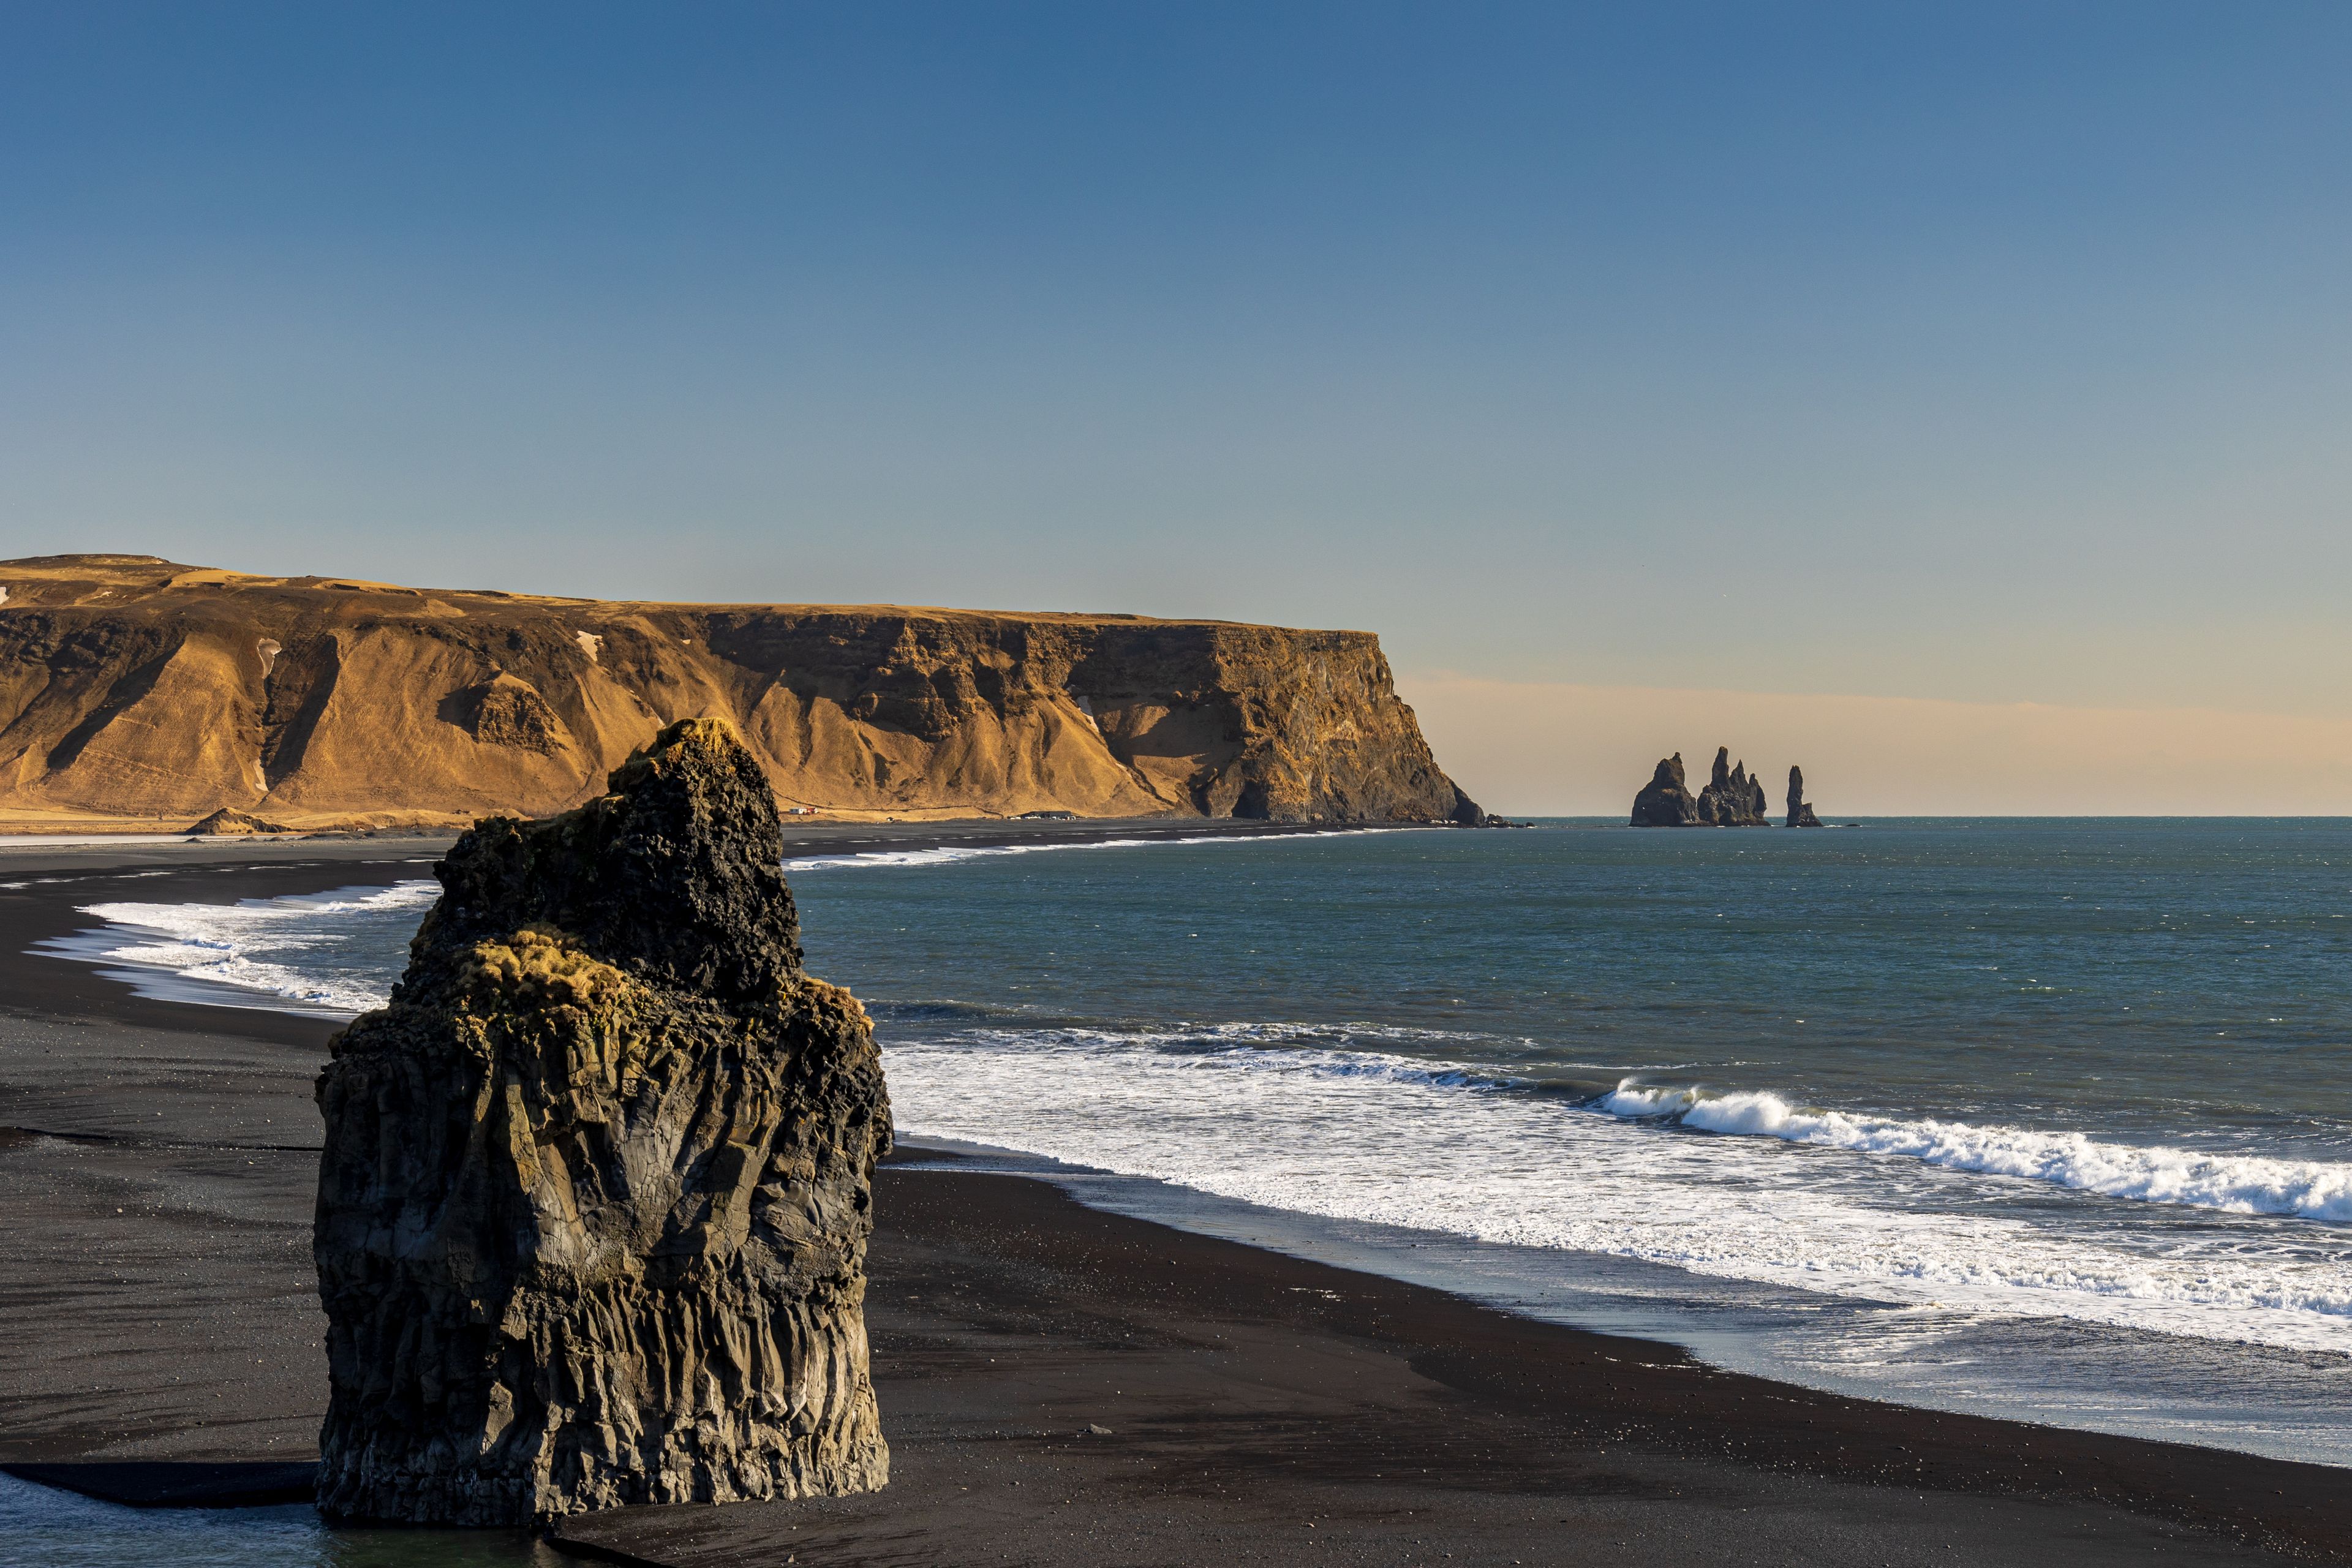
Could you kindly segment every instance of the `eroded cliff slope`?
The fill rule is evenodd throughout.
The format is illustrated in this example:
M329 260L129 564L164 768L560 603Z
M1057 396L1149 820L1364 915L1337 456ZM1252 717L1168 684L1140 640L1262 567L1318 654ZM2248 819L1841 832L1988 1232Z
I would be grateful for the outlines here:
M182 826L225 808L293 827L463 825L494 811L542 816L592 798L607 773L675 719L716 715L734 721L782 802L848 816L935 817L1066 810L1087 816L1201 816L1336 821L1477 820L1478 809L1438 768L1372 635L1108 616L1006 614L885 606L688 605L557 599L194 569L143 556L77 555L0 563L0 829Z

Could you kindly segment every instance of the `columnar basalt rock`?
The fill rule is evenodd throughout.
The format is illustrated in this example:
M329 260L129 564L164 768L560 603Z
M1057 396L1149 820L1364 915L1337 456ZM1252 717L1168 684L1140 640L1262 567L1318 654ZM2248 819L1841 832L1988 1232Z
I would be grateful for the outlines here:
M1804 784L1801 767L1792 765L1790 773L1786 807L1786 826L1791 827L1819 827L1822 826L1811 805L1803 800Z
M1638 793L1633 807L1632 826L1680 826L1699 825L1697 805L1687 790L1685 765L1678 752L1659 762L1651 783Z
M314 1247L328 1335L331 1397L320 1440L320 1507L330 1518L525 1526L608 1505L839 1494L882 1487L889 1463L871 1385L862 1310L874 1166L892 1140L885 1086L868 1018L854 997L803 973L774 801L760 766L722 720L676 723L610 776L608 795L549 821L483 820L436 868L445 891L419 931L392 1003L344 1029L318 1086L326 1122Z

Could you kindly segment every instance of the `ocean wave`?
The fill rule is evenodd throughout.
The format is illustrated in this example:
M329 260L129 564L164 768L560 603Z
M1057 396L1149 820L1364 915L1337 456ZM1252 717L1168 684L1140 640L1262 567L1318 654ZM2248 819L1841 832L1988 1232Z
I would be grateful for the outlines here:
M1698 1273L1874 1300L1934 1303L1997 1315L2061 1317L2315 1350L2352 1351L2352 1247L2335 1225L2189 1229L2119 1221L2088 1202L2035 1219L1995 1201L1956 1203L1927 1194L1895 1159L1942 1164L1977 1177L2025 1176L2111 1196L2299 1219L2346 1220L2347 1167L2131 1146L2078 1136L1802 1108L1766 1092L1717 1093L1624 1079L1598 1102L1585 1097L1630 1066L1586 1080L1576 1100L1516 1063L1541 1058L1517 1035L1351 1020L1102 1020L936 996L876 1005L894 1104L905 1130L1007 1147L1302 1214L1672 1265ZM344 1014L380 1005L404 959L406 935L438 887L422 879L386 889L224 906L113 902L87 907L104 929L78 934L70 955L163 981L180 1000L274 997L276 1005ZM1819 1144L1844 1157L1800 1156L1782 1142ZM1735 1136L1699 1138L1662 1131L1657 1121ZM1668 1075L1698 1069L1664 1061L1638 1070Z
M1246 834L1215 834L1178 837L1127 837L1070 843L1027 843L971 847L948 846L920 849L868 851L788 859L783 864L787 872L853 868L900 868L950 865L977 859L1064 851L1183 846L1259 844L1408 831L1412 828L1384 828L1325 829Z
M1771 1091L1710 1091L1694 1087L1647 1086L1627 1079L1596 1104L1619 1119L1668 1121L1690 1129L1913 1159L1931 1165L2042 1182L2116 1198L2341 1223L2352 1220L2352 1164L2203 1152L2174 1147L2123 1144L2075 1133L1924 1119L1911 1120L1795 1106Z
M50 956L110 966L144 994L211 1005L273 1005L303 1012L352 1016L383 1005L405 952L405 937L418 911L439 897L437 882L414 879L387 888L250 900L233 905L112 901L82 906L78 911L105 923L100 928L44 941L36 949Z
M1341 1026L1274 1023L1232 1023L1154 1029L1115 1030L1084 1026L966 1029L955 1037L977 1046L1086 1055L1107 1049L1146 1049L1165 1058L1174 1068L1358 1080L1501 1091L1522 1085L1517 1077L1476 1065L1336 1047L1327 1042L1385 1037L1393 1043L1463 1037L1450 1032Z
M1258 1038L1289 1026L1240 1024L1212 1030L965 1029L883 1046L896 1117L904 1131L1024 1151L1084 1167L1140 1176L1271 1208L1520 1247L1597 1253L1834 1295L1927 1304L1997 1316L2068 1318L2207 1338L2344 1352L2352 1350L2352 1252L2330 1226L2295 1237L2157 1237L2095 1218L2034 1221L1990 1204L1927 1206L1873 1163L1791 1160L1760 1139L1668 1137L1639 1121L1577 1110L1471 1064L1364 1049L1270 1047Z
M146 1509L100 1500L0 1474L0 1538L9 1542L12 1563L73 1568L131 1563L169 1563L175 1568L312 1568L349 1560L310 1507L272 1506L213 1509L174 1507ZM374 1553L362 1546L355 1555L370 1558Z

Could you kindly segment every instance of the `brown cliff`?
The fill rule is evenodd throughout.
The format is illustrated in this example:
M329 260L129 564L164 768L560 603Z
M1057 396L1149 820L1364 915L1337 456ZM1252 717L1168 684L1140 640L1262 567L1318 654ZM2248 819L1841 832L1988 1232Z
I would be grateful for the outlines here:
M887 1480L862 1311L874 1167L892 1141L881 1066L865 1011L852 996L803 973L775 804L761 769L723 721L681 721L612 775L612 793L551 821L484 820L436 868L445 892L421 927L392 1002L339 1034L318 1089L325 1123L314 1241L331 1384L320 1445L319 1504L331 1519L530 1526L589 1508L868 1491Z
M1479 809L1438 768L1372 635L1109 616L993 613L889 606L688 605L557 599L188 568L146 557L81 555L0 563L0 829L176 827L226 808L289 826L461 826L490 812L544 816L592 798L606 773L674 719L709 714L731 718L782 802L849 816L947 817L1066 810L1083 816L1199 816L1334 821L1480 820Z

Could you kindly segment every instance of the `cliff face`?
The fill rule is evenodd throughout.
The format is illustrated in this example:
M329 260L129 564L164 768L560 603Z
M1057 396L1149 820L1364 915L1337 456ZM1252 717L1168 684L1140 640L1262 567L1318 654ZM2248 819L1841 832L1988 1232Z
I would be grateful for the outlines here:
M865 606L699 606L538 598L321 579L257 577L127 556L60 556L0 564L0 827L180 826L226 807L291 827L385 825L457 826L495 811L541 816L591 798L608 772L674 719L713 714L732 720L782 803L850 816L951 816L1065 809L1087 816L1205 816L1307 820L1478 820L1478 808L1438 768L1372 635L1121 617Z
M421 927L393 1002L339 1034L318 1089L326 1126L313 1244L328 1332L331 1402L320 1436L320 1506L331 1518L529 1526L588 1508L871 1490L887 1479L862 1315L873 1168L892 1140L880 1063L864 1009L847 994L803 973L775 806L760 767L722 721L677 724L612 776L612 794L552 821L485 820L436 868L445 893Z

